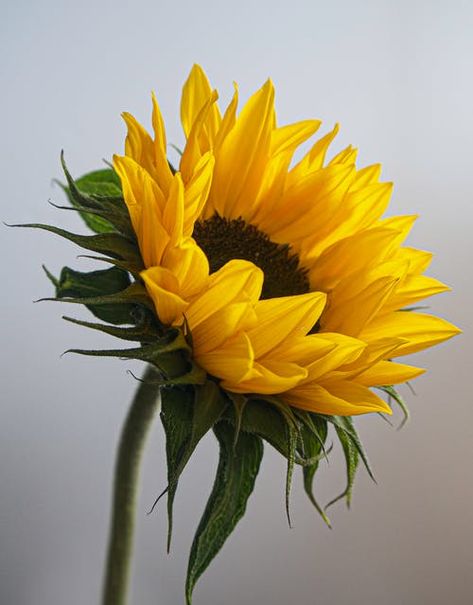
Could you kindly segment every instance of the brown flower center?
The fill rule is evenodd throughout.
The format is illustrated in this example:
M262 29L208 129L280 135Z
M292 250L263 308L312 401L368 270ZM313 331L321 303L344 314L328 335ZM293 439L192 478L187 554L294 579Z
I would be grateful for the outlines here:
M209 219L196 222L193 233L193 237L206 255L209 261L211 274L233 259L242 259L252 262L264 271L264 281L262 295L263 299L307 293L310 289L308 277L308 271L299 265L299 256L286 244L278 244L271 241L267 235L252 225L248 224L241 218L228 220L216 214Z

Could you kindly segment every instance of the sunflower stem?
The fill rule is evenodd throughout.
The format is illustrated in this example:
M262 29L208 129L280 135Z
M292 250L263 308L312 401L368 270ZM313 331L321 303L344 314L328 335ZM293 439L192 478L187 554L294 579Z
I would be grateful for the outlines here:
M137 389L122 430L116 461L114 481L111 524L105 573L102 605L126 605L128 592L133 545L136 506L142 455L151 424L160 407L159 386L155 370L152 366L148 366Z

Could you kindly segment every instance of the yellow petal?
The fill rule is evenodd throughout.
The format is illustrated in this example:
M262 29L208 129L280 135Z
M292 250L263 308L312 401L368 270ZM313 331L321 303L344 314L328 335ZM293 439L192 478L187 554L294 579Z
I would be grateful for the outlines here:
M393 337L379 340L374 342L368 343L357 359L352 362L341 365L336 374L341 378L351 378L357 376L371 366L380 361L391 357L393 352L400 346L406 343L406 340Z
M235 125L223 141L217 155L211 194L212 202L217 212L228 218L238 218L256 198L266 163L269 157L271 134L274 118L274 88L270 80L249 99L238 118Z
M456 326L440 318L420 313L398 311L378 318L370 324L360 333L359 338L369 342L388 337L404 338L407 342L394 351L393 357L410 354L444 341L462 332Z
M392 336L405 339L407 342L394 351L393 357L411 354L449 339L461 332L457 327L441 318L430 315L408 311L398 311L378 318L365 328L360 334L360 338L368 342Z
M379 224L382 226L394 229L400 232L398 239L394 241L391 245L391 249L393 252L399 247L409 234L409 233L418 217L418 215L403 215L386 218L380 221Z
M317 336L321 339L325 339L328 344L332 345L332 348L323 356L308 363L308 381L317 381L323 378L329 378L334 371L346 365L355 362L362 354L367 345L362 341L342 334L332 333L319 333Z
M271 136L271 155L276 155L289 150L293 151L300 145L315 133L321 124L320 120L305 120L274 129Z
M310 268L318 288L326 291L332 289L344 278L357 271L375 266L384 261L392 240L398 237L401 232L384 227L368 229L342 239L326 249Z
M160 219L153 196L148 194L149 190L144 189L141 210L140 222L138 227L135 231L137 236L141 254L145 267L157 266L161 264L163 255L170 241L170 238Z
M154 141L154 158L155 174L151 173L157 181L166 196L172 183L172 176L167 157L167 146L165 128L164 123L157 99L153 91L152 96L153 111L152 114L152 123L155 136Z
M238 104L238 86L234 81L234 94L231 101L228 106L225 112L221 125L217 134L214 146L215 152L216 154L218 152L225 139L229 133L233 128L236 122L236 115Z
M356 160L357 154L357 149L349 145L349 146L334 156L328 165L339 164L354 164Z
M188 137L186 145L180 161L180 169L183 179L186 184L190 181L202 156L209 150L209 146L202 143L202 138L208 116L216 102L218 98L217 92L213 91L211 95L200 110L195 119Z
M209 352L201 353L196 348L194 351L194 356L198 364L202 367L210 374L223 380L222 386L226 389L232 391L242 381L252 373L254 359L254 355L249 338L243 331L230 340L225 342L221 347Z
M367 386L381 386L392 385L407 382L417 377L426 371L423 369L408 365L397 363L390 361L380 361L364 372L358 375L354 380L358 383Z
M220 309L211 315L209 319L194 326L188 318L188 323L191 330L194 349L201 355L209 352L215 349L221 345L227 340L236 336L240 330L248 325L254 324L256 320L252 305L248 301L244 302L235 302Z
M150 136L141 124L128 112L124 112L122 116L127 126L128 131L125 143L125 154L134 160L151 174L154 172L154 145Z
M256 203L252 212L245 213L244 218L256 225L272 218L267 215L273 216L276 203L283 193L286 181L288 169L296 149L300 145L316 131L320 124L318 120L308 120L278 128L273 130L271 137L271 156L266 165Z
M180 293L182 297L186 300L200 292L207 284L209 273L209 265L207 257L192 238L186 238L176 247L169 246L163 255L162 261L162 265L169 269L176 277L179 283Z
M378 182L381 172L381 164L375 164L363 168L358 170L352 188L353 191L369 186Z
M271 223L271 219L275 217L275 213L284 191L287 174L287 170L292 158L293 151L286 151L270 158L267 163L261 181L261 187L256 202L253 206L241 210L241 215L247 223L250 223L256 226L262 231L264 231L264 226Z
M345 292L344 285L348 278L339 284L332 294L328 308L321 321L323 331L338 332L352 336L358 336L360 332L375 316L389 298L402 277L400 274L392 276L382 277L366 285L362 284L358 289L355 281L347 285ZM352 286L349 291L349 285Z
M165 203L164 197L158 185L147 172L132 159L128 157L113 156L114 167L121 180L124 198L129 212L133 228L137 236L144 263L146 267L160 264L162 256L170 238L162 223L162 213Z
M258 299L261 292L264 277L262 271L251 262L240 260L232 260L210 276L207 289L191 304L186 314L188 321L191 325L196 326L205 321L214 313L232 303L241 301L245 302L249 300L254 302Z
M428 267L432 260L433 254L429 252L408 247L403 247L396 250L395 256L397 259L409 262L409 274L422 274Z
M268 359L261 362L255 361L253 371L254 376L245 380L234 386L231 390L242 393L277 394L292 388L307 376L307 370L296 364L288 361L279 361Z
M431 277L420 275L407 276L402 282L388 302L384 307L383 312L398 310L404 307L420 301L428 297L451 290L448 286L437 280Z
M331 342L321 334L309 334L305 336L290 337L284 344L271 352L270 355L272 359L286 360L290 360L302 366L306 366L324 357L337 347L337 343Z
M201 110L211 97L213 92L208 79L202 68L198 65L194 65L191 70L190 74L183 88L181 103L181 121L186 137L188 137L197 118ZM221 118L219 110L216 104L213 104L206 117L204 126L207 143L207 150L214 142L221 123Z
M159 318L164 325L172 325L181 323L183 318L183 313L189 304L178 295L179 287L177 279L170 271L162 267L152 267L140 273L149 294L155 306Z
M315 383L305 384L296 387L290 391L284 393L283 398L291 405L309 411L329 415L349 416L372 412L392 413L390 407L379 397L362 385L347 381L338 381L331 383L325 383L323 386Z
M213 156L209 151L200 158L195 167L195 170L191 178L186 187L184 195L184 206L185 208L183 233L187 236L192 235L195 222L200 216L207 201L213 175L213 170L215 161Z
M307 334L317 321L324 307L326 300L326 294L316 292L300 295L276 298L258 301L255 308L258 319L258 325L248 332L257 358L265 355L286 339Z
M164 226L170 237L171 245L177 245L183 239L184 213L184 187L180 173L175 173L169 192L169 195L164 208L162 221Z
M326 249L340 240L375 225L387 207L390 199L392 188L392 183L376 183L360 189L354 189L356 176L352 172L349 188L343 198L343 203L331 214L331 221L326 224L324 231L308 237L302 245L301 254L308 266L323 253Z
M280 202L266 221L261 223L261 227L274 241L294 243L310 236L315 238L317 234L323 233L327 226L331 222L334 213L338 212L355 173L354 166L332 165L309 175L286 190Z
M344 218L344 222L343 229L347 234L367 228L375 224L388 207L393 187L393 183L389 182L378 183L378 182L370 184L360 189L357 180L358 173L354 179L346 196L345 201L347 208L347 214Z
M316 171L322 168L328 148L331 143L339 131L339 126L337 123L333 130L316 142L311 149L295 167L291 171L289 175L289 183L297 183L300 179L305 177L308 173Z

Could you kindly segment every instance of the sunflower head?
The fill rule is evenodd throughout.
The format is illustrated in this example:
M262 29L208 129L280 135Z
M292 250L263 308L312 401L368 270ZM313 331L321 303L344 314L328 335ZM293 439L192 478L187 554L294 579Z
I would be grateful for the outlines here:
M360 459L371 473L351 416L372 412L390 414L393 401L407 410L394 385L411 381L425 370L395 360L444 341L460 331L450 323L419 311L417 302L449 288L426 274L432 254L403 244L416 218L411 216L384 217L393 185L381 181L379 164L358 168L352 146L330 157L329 148L338 131L338 125L311 143L303 158L295 162L294 153L318 131L321 121L309 120L281 126L276 121L273 84L269 80L238 110L238 88L223 113L218 106L218 97L200 66L194 66L182 90L181 117L185 142L178 167L168 161L165 127L156 96L152 96L152 134L130 114L123 114L127 129L124 154L113 157L113 168L97 171L74 181L63 162L68 200L94 233L80 236L46 225L33 225L56 233L92 252L92 257L109 264L109 268L83 274L65 267L57 280L50 274L60 301L83 304L104 323L69 320L135 343L131 348L77 353L139 359L155 366L162 389L162 419L167 438L169 515L171 528L172 504L181 472L201 438L213 428L220 446L220 461L214 488L191 549L186 595L190 603L193 586L242 515L258 471L264 440L287 458L286 505L295 463L302 467L305 491L328 524L328 518L311 493L314 475L324 455L328 424L333 426L346 458L348 482L343 495L350 502L354 477Z

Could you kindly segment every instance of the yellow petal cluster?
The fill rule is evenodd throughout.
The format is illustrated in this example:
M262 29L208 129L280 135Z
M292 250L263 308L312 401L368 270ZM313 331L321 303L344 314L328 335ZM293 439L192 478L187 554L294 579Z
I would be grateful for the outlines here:
M273 84L269 79L238 112L238 87L222 116L217 97L201 67L194 66L183 88L180 114L186 141L177 173L168 164L164 123L154 94L152 121L154 138L129 114L123 114L128 129L124 157L114 156L114 166L121 179L125 198L145 266L142 277L163 325L181 325L185 320L191 332L194 358L207 372L221 381L222 387L235 393L278 394L284 401L299 408L325 414L351 415L374 411L391 412L385 402L370 390L370 386L391 385L416 378L423 370L391 360L439 343L460 332L455 326L434 316L402 310L418 301L448 289L443 283L423 275L432 255L403 245L416 216L381 218L390 200L392 184L380 182L380 165L356 168L356 150L350 146L326 162L327 151L338 130L338 126L316 141L299 162L293 165L294 151L320 128L319 120L308 120L280 127L276 122ZM309 277L309 293L262 300L263 271L251 261L235 258L211 274L207 257L192 236L195 223L216 215L229 220L242 219L268 236L273 243L289 245Z

